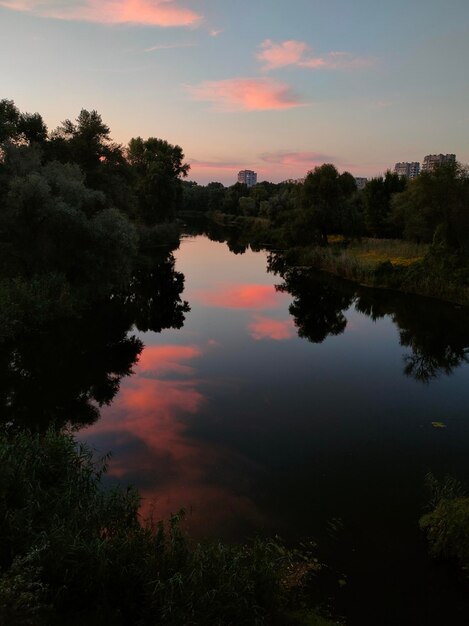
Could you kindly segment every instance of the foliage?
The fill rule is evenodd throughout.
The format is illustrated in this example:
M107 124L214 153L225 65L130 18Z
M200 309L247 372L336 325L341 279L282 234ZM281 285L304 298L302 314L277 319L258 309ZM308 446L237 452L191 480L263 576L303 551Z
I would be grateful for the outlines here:
M300 224L301 231L310 237L314 237L314 233L318 233L320 242L327 244L329 234L341 228L342 222L347 211L347 204L356 189L355 180L347 171L340 175L333 164L324 164L308 174L302 187L300 198Z
M443 500L448 500L462 498L466 495L463 485L456 479L452 476L447 474L442 479L438 479L433 473L429 472L425 477L425 487L429 495L429 499L428 504L430 509L434 509Z
M391 219L391 203L394 195L403 192L406 186L406 179L398 176L397 174L387 171L384 177L380 177L374 178L367 182L362 194L362 199L365 225L368 232L372 237L386 237L398 235L393 226Z
M181 147L177 145L171 145L167 141L151 137L145 140L138 136L129 142L127 157L133 171L141 218L145 224L151 225L157 223L174 219L176 209L180 207L182 190L180 178L187 176L190 166L183 163L184 155Z
M36 330L42 326L59 317L66 316L72 316L79 304L70 293L70 288L64 276L59 274L50 274L45 276L36 276L27 281L20 277L0 280L0 343L10 339L28 329Z
M132 259L138 249L135 229L118 209L105 208L103 195L85 186L83 176L77 165L52 162L41 166L22 176L11 176L0 223L6 241L2 250L3 274L31 279L34 275L63 274L72 285L82 288L94 281L93 289L107 290L129 278Z
M39 114L21 113L12 100L2 99L0 102L0 146L6 142L21 143L28 143L35 142L39 143L44 142L47 136L47 128Z
M147 625L158 623L170 626L182 624L238 625L310 623L300 618L285 616L293 591L281 582L296 562L304 563L310 556L288 550L278 541L256 541L240 546L218 544L192 545L181 530L181 514L172 517L167 528L162 523L142 525L138 517L139 497L134 489L104 490L100 482L107 466L93 461L91 450L75 441L73 437L49 430L43 435L0 433L0 619L1 623L38 624L47 616L47 624L103 623Z
M404 238L416 241L432 242L438 229L440 240L450 248L469 251L469 180L466 169L456 163L439 167L433 172L424 172L418 177L411 181L404 192L394 197L392 203L394 223L398 224L403 233Z
M431 495L430 504L432 511L422 516L419 523L422 530L426 533L432 555L436 557L447 558L457 561L465 570L469 569L469 498L465 497L464 490L461 484L451 476L445 476L441 482L429 473L426 478L426 483Z

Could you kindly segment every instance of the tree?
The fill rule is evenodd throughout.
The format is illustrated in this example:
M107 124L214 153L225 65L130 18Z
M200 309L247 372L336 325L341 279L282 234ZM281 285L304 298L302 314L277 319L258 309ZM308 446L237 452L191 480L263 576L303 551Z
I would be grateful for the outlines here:
M177 145L171 145L167 141L151 137L146 140L139 137L130 140L127 152L127 157L132 169L136 186L140 213L145 223L149 225L173 219L182 199L181 178L186 177L190 168L189 164L183 163L184 155L181 147Z
M101 115L95 110L89 111L82 109L75 122L67 119L52 134L47 153L50 160L57 160L63 163L77 163L85 175L85 182L89 188L102 191L106 197L108 206L114 206L128 213L132 213L134 202L133 194L130 188L130 175L128 169L128 164L124 156L122 146L113 142L110 136L110 129L103 121Z
M433 172L424 172L418 177L409 183L408 188L402 193L395 197L392 203L393 219L402 231L405 238L417 241L432 242L437 232L439 237L445 245L456 250L469 252L469 179L467 169L456 163L439 167Z
M394 194L402 193L406 186L406 179L388 170L384 177L380 177L374 178L367 182L363 191L362 196L365 225L369 234L374 237L384 237L399 234L395 229L395 224L391 219L391 200Z
M208 205L207 207L208 211L213 211L220 210L221 206L222 206L225 194L225 188L223 184L219 182L210 182L206 187L208 194Z
M19 109L17 108L12 100L2 99L0 102L0 145L9 140L16 138L17 134L17 128L20 117Z
M20 141L29 143L33 142L42 143L47 139L47 128L40 114L38 113L31 114L27 113L21 113L12 100L2 99L0 102L0 145L7 141L14 142Z
M13 277L19 275L30 279L39 274L59 274L65 276L71 285L97 294L122 283L130 277L132 259L136 252L137 242L135 228L121 212L113 208L104 208L104 197L101 192L89 189L85 184L83 174L77 165L53 162L41 166L23 176L14 176L8 186L0 223L4 239L2 250L3 273Z
M247 196L243 196L239 198L239 208L242 215L247 216L254 216L256 213L256 206L255 199L251 197Z
M356 190L355 179L347 171L340 175L333 164L324 164L308 174L303 185L300 196L300 219L298 227L306 230L305 236L314 239L316 236L321 243L328 244L328 234L341 230L347 203L351 196Z
M240 211L239 202L240 198L248 195L248 188L246 184L238 182L233 185L227 188L225 194L222 207L221 206L222 212L232 215L239 215Z

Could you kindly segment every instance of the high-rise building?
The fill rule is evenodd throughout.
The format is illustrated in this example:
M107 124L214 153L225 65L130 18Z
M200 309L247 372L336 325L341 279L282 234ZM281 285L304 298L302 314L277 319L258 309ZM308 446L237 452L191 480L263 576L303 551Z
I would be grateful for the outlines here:
M412 179L419 175L420 171L420 162L400 162L395 164L394 171L396 173L400 176L405 178Z
M251 187L257 184L257 173L251 170L243 170L238 173L238 182L241 183L245 184L249 187Z
M422 171L429 172L434 171L438 167L443 165L454 164L456 161L456 154L434 154L425 156L422 167Z

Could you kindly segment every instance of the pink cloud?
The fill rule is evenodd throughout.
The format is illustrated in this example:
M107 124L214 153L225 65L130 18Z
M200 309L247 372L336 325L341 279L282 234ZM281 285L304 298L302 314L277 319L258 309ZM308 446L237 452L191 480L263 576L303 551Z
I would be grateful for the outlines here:
M336 158L318 152L302 151L297 152L277 151L279 152L265 153L260 156L261 160L267 163L285 165L283 166L300 165L307 167L309 167L327 162L334 162Z
M280 341L291 338L294 334L294 326L291 319L283 321L257 315L249 325L250 334L255 340L270 339Z
M236 309L266 309L277 308L281 301L287 296L276 291L274 286L269 285L247 284L235 284L233 285L221 286L211 290L194 292L193 298L207 306Z
M263 42L260 46L260 50L257 54L257 59L263 63L262 70L267 71L293 65L295 66L316 69L330 69L334 70L345 69L354 69L371 65L374 59L363 57L357 57L348 52L340 51L330 52L320 56L315 56L310 46L304 42L293 40L287 40L280 43L276 43L269 39Z
M304 106L299 99L290 89L288 85L266 78L236 78L217 81L206 81L194 86L186 86L187 91L192 95L193 99L212 103L215 109L227 111L245 111L280 110Z
M191 166L191 170L196 169L224 170L238 170L246 165L245 161L208 161L193 159L187 159Z
M56 0L0 0L0 6L19 11L30 12L38 16L66 20L88 21L106 24L134 24L158 26L162 27L191 26L201 21L202 17L193 11L182 7L173 0L79 0L72 5L64 6L63 2Z
M265 40L260 46L261 50L257 55L257 59L264 63L263 68L266 71L289 65L294 65L298 64L309 49L308 45L303 42L292 40L288 40L276 45L272 40Z

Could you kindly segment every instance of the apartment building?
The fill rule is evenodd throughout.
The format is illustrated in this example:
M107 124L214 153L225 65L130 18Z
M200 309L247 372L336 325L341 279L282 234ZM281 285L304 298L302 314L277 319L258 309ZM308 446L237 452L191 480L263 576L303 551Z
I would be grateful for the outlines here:
M241 183L245 184L249 187L251 187L257 184L257 173L251 170L243 170L238 173L238 182Z
M412 179L419 175L420 171L420 162L400 162L395 164L394 168L394 172L400 176L405 178Z
M432 155L425 155L422 167L422 172L427 172L434 171L438 167L443 165L452 164L456 162L456 154L434 154Z

